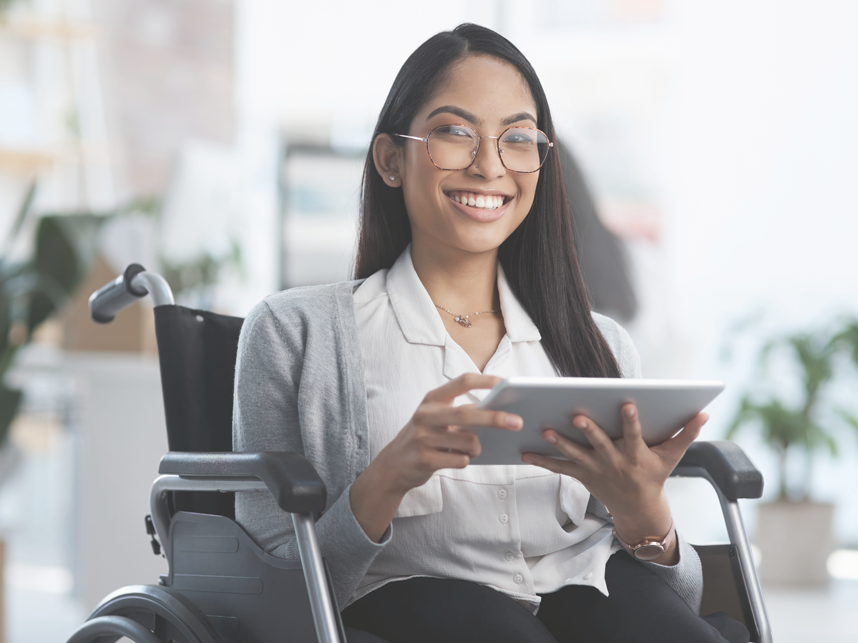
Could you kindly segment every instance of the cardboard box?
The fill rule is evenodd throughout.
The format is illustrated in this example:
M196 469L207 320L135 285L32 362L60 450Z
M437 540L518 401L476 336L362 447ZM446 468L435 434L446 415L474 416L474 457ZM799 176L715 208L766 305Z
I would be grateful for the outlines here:
M62 348L69 351L107 351L157 354L153 308L151 300L147 297L120 312L110 324L98 324L90 319L88 301L91 294L117 277L120 271L112 266L100 255L96 260L89 274L60 315L63 328Z

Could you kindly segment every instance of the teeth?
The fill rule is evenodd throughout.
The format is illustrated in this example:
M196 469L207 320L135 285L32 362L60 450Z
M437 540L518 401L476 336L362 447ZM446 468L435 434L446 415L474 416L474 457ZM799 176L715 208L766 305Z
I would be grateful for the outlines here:
M469 194L464 194L455 194L450 197L458 203L466 204L473 207L477 207L491 210L499 208L503 205L503 196Z

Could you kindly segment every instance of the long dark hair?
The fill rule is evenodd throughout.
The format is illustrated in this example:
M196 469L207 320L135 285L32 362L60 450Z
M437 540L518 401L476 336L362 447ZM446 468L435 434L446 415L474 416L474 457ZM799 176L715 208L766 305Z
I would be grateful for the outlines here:
M620 371L614 356L592 318L588 298L576 255L560 159L556 153L550 153L540 172L532 208L522 223L499 248L499 258L510 286L540 332L542 345L559 375L587 377L620 377ZM473 54L487 55L512 64L527 82L536 105L538 126L552 140L556 139L545 93L530 63L512 43L492 30L473 24L462 24L452 31L439 33L426 41L407 59L397 76L381 111L373 135L408 132L414 117L445 81L453 63ZM365 278L381 269L390 268L411 240L411 230L401 189L386 185L376 170L370 146L364 170L361 203L361 222L355 272L356 278ZM392 137L398 145L405 139Z

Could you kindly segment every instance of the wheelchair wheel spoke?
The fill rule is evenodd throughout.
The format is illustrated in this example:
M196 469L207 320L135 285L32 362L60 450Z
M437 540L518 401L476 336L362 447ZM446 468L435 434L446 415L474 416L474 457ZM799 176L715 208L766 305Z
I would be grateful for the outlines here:
M166 622L162 616L156 614L154 617L153 632L159 639L163 640L165 632L165 624Z

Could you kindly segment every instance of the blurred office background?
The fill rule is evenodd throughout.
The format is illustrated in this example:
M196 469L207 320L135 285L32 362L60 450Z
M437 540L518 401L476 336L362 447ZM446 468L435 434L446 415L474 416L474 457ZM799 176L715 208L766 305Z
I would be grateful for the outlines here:
M0 243L10 235L29 189L37 184L31 211L2 261L27 260L41 215L95 214L101 217L81 287L26 342L5 374L6 386L24 391L22 405L0 454L0 536L5 544L5 632L8 643L63 640L103 595L122 585L155 582L165 563L150 553L142 518L148 511L148 489L166 444L150 307L136 305L111 327L97 327L86 320L86 296L134 261L167 275L184 304L242 316L262 297L281 288L346 279L351 273L362 162L378 111L402 62L427 36L470 20L504 33L531 59L547 91L560 138L576 157L599 219L578 221L585 265L598 267L604 247L620 277L605 286L596 267L589 273L600 309L619 318L636 340L647 377L724 379L728 389L713 405L703 439L722 439L746 390L760 379L755 353L771 336L828 329L838 320L858 315L858 207L854 189L858 178L858 4L850 0L436 0L432 2L225 0L2 0L0 7ZM858 593L858 435L843 425L834 430L840 456L821 451L813 459L812 498L835 505L830 580L813 586L765 588L777 641L856 641L858 626L849 615ZM696 542L724 539L714 494L677 482L670 489L681 527ZM767 477L766 501L776 497L777 457L752 429L735 437ZM829 392L838 407L858 412L855 376L839 361ZM800 397L787 365L768 376L786 400ZM744 502L746 526L755 540L759 502Z

